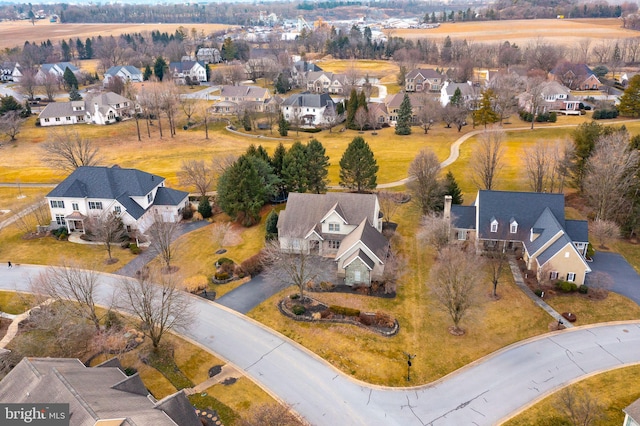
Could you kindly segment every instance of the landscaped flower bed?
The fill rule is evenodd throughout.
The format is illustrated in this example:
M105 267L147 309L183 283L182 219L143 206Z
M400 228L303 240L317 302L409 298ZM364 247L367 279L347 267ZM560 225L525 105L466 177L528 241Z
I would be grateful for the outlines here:
M387 314L380 312L370 313L351 308L334 305L327 305L319 301L309 297L300 298L298 294L294 294L281 300L278 307L282 314L297 321L347 323L371 330L384 336L390 337L398 333L399 329L399 325L396 319Z

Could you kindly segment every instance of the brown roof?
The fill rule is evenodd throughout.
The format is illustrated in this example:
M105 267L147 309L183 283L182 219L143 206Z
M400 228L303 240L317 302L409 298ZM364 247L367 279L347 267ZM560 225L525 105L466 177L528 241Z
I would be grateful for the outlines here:
M365 217L360 223L357 228L344 238L336 255L336 259L338 259L345 254L350 251L357 242L361 241L366 247L370 249L381 262L385 263L388 246L388 240L369 223Z

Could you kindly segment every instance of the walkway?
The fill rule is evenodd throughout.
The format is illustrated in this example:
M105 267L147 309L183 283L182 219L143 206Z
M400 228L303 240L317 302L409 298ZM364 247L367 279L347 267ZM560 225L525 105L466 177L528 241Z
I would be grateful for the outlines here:
M7 219L0 222L0 230L14 223L19 220L19 218L23 217L31 213L37 209L42 205L46 203L46 200L42 200L37 202L26 207L26 208L10 217Z
M198 320L182 333L211 350L292 407L313 425L344 424L347 418L350 425L388 426L461 425L491 425L498 424L523 407L574 381L593 373L640 363L640 321L635 321L589 327L580 327L547 334L512 345L473 363L429 385L394 389L370 385L349 378L300 345L250 319L212 302L193 296L193 308L198 311ZM23 265L0 273L0 289L28 291L30 278L35 277L44 267ZM101 273L101 285L96 299L104 304L118 287L121 277ZM399 358L396 373L403 376L406 371L404 363ZM419 353L414 363L423 361Z
M544 310L557 321L562 321L562 322L566 328L574 328L573 324L566 320L540 297L531 291L524 281L520 270L514 259L509 259L509 265L516 284L535 304Z
M151 246L143 251L132 260L114 273L116 274L131 277L135 277L136 272L142 269L158 255L158 252ZM181 236L185 234L201 228L210 224L209 222L202 220L201 221L197 221L179 224L178 230L174 236L172 242Z
M4 350L10 341L14 338L18 331L18 327L21 322L28 317L31 311L36 308L35 307L28 310L23 313L16 315L8 314L0 311L0 317L10 319L13 321L9 326L5 335L0 341L0 354ZM48 305L53 302L53 299L47 299L46 301L39 305L37 307L42 306Z

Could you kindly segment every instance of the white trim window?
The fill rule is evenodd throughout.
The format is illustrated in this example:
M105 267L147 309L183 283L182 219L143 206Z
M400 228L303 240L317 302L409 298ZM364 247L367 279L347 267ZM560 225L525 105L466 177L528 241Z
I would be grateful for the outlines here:
M116 214L120 214L121 212L121 206L117 205L115 206L114 207L114 211Z
M467 231L465 230L458 230L457 233L457 239L461 241L463 241L467 239Z
M329 249L333 249L335 250L339 249L340 245L340 241L334 240L327 240Z
M568 272L567 275L567 281L570 282L575 282L576 276L576 274L572 272Z
M329 223L328 228L330 233L331 232L340 232L340 224L338 223Z
M50 202L51 208L64 208L64 201L60 200L51 200Z
M65 217L63 214L56 214L55 217L56 224L59 226L66 226L66 222Z
M512 221L510 225L510 233L514 234L517 233L518 225L519 224L515 221Z
M497 232L498 228L498 224L497 220L494 219L491 223L491 227L490 229L492 233L493 233Z
M88 204L90 210L101 210L103 209L102 204L102 202L99 202L89 201Z
M73 204L72 202L72 210L75 211L79 211L79 204L74 202Z
M549 275L549 279L552 280L556 280L558 277L558 272L556 271L551 271Z

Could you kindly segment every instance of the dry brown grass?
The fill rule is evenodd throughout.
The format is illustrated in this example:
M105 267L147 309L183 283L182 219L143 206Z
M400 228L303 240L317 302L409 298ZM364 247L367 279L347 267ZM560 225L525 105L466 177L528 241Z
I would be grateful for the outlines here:
M552 19L516 20L446 23L437 28L429 29L394 29L386 31L388 35L413 39L430 39L441 40L448 36L454 39L465 39L470 42L514 42L522 47L542 36L548 43L561 44L568 46L574 46L581 40L587 38L596 39L615 40L638 37L638 32L622 28L621 20L614 18L608 19L590 19L562 20Z
M156 30L163 32L174 33L181 25L188 30L195 27L199 33L202 29L207 34L223 30L232 26L219 24L138 24L134 23L130 24L61 24L51 23L46 20L39 20L33 25L28 21L10 21L0 22L0 48L10 48L23 45L26 40L39 43L48 39L54 42L78 37L84 41L87 37L98 36L117 36L124 33L149 32Z
M591 299L579 294L562 295L562 294L551 297L544 300L558 312L570 312L576 314L577 321L573 324L577 326L611 321L640 319L640 306L631 300L621 295L610 292L606 299L600 300Z

